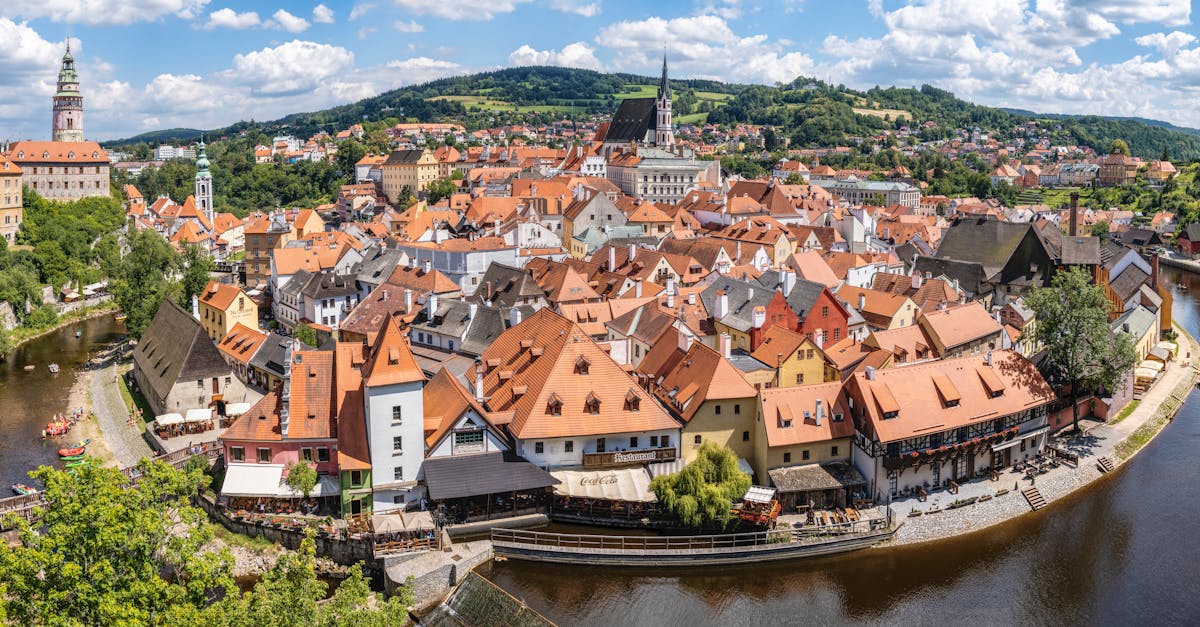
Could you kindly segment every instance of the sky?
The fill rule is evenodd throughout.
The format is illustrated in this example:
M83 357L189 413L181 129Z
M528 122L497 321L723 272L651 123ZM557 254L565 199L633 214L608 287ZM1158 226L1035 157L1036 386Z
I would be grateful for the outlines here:
M49 139L50 99L68 37L80 71L86 137L102 141L170 127L217 128L245 119L265 120L354 101L398 87L447 76L521 65L560 65L657 75L665 49L673 78L703 78L771 84L804 75L854 87L936 85L977 103L1047 112L1142 116L1200 128L1200 48L1188 0L674 0L196 0L0 0L0 111L0 139Z

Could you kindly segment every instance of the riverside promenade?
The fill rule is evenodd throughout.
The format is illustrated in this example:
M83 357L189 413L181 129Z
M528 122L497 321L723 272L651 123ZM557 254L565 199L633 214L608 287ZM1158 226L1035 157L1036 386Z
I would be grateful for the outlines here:
M904 523L887 546L933 541L973 532L1034 512L1021 490L1035 486L1049 505L1108 474L1099 469L1099 458L1106 457L1119 469L1165 426L1194 387L1197 375L1192 363L1200 356L1200 344L1176 324L1179 347L1178 355L1168 366L1160 380L1144 394L1138 406L1118 423L1081 422L1082 434L1062 434L1053 438L1049 444L1079 455L1078 467L1062 465L1031 481L1020 474L1002 473L999 481L977 480L962 485L956 495L943 491L932 494L923 502L915 498L895 500L890 505ZM955 501L989 495L988 500L953 509L944 509ZM920 516L908 516L913 510L923 512Z

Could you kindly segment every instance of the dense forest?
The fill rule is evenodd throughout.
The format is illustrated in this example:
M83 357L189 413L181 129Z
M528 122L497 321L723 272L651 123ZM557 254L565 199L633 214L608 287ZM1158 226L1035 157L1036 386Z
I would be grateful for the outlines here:
M672 80L677 118L684 123L705 120L717 124L751 123L772 125L795 146L844 145L848 138L866 136L914 122L936 121L938 127L921 131L918 140L946 139L955 128L979 127L1004 139L1011 137L1017 127L1033 119L1055 142L1085 145L1102 152L1117 138L1126 140L1133 155L1156 159L1165 152L1175 159L1200 158L1200 135L1162 122L1092 116L1044 115L977 105L959 99L950 92L927 85L918 88L880 87L859 91L801 76L789 83L772 86L731 84L708 80ZM386 120L459 121L471 129L516 122L543 123L559 119L587 119L614 111L623 97L652 95L659 78L558 67L522 67L441 79L394 90L354 103L314 112L293 114L272 122L245 121L212 132L218 136L234 136L244 132L272 135L285 132L304 138L320 131L335 132L357 122ZM180 138L181 128L106 143L111 146Z

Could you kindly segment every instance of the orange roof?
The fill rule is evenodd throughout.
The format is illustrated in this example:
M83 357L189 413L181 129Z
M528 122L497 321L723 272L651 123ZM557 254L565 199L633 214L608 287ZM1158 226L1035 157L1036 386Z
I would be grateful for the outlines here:
M890 442L979 423L1034 408L1052 401L1056 397L1031 361L1012 351L992 351L990 366L983 355L935 361L909 366L876 371L873 380L868 380L865 373L856 373L847 384L847 389L866 412L867 426L880 442ZM883 418L884 412L897 412L894 418Z
M237 297L244 294L240 288L215 281L209 281L200 295L199 300L204 303L223 311L227 310Z
M398 326L394 318L389 314L369 359L363 367L362 374L365 384L370 387L424 381L425 376L415 361L405 336Z
M386 283L403 288L408 288L420 293L434 292L438 294L461 292L459 285L438 270L427 271L422 267L397 266L386 281Z
M795 332L778 325L772 325L767 331L758 347L754 349L751 354L754 358L768 365L777 365L781 353L785 360L795 353L803 345L808 341L824 360L824 351L816 347L809 337Z
M806 250L794 254L790 260L790 265L796 270L799 277L809 281L820 283L830 288L836 287L841 281L818 251L812 250Z
M845 398L841 393L842 383L837 381L821 384L765 389L760 392L760 414L769 446L774 447L823 442L836 439L854 437L855 430ZM817 402L821 404L819 425ZM840 415L842 420L833 419Z
M40 163L102 163L106 165L110 162L108 153L95 142L18 141L11 144L6 155L13 162L33 164Z
M422 391L426 426L426 446L431 449L448 433L467 410L472 410L491 426L491 422L486 411L456 377L443 367L431 378Z
M487 408L494 412L514 411L514 417L508 428L514 436L520 439L597 435L679 428L678 424L598 345L574 323L544 307L499 336L481 357L483 364L495 363L485 371L484 386ZM595 413L590 413L584 406L589 398L600 401ZM561 404L558 415L551 414L551 401ZM627 405L626 396L636 399L636 410Z
M294 351L292 358L290 387L288 440L331 438L335 428L336 417L332 405L334 352L330 351ZM244 414L238 417L222 436L222 440L265 441L282 441L280 414L282 407L281 391L282 383L256 403Z
M858 309L868 323L885 328L889 326L895 317L902 314L902 308L911 301L905 296L883 291L845 285L840 288L836 294L837 298L851 307Z
M690 421L705 401L747 398L753 398L758 391L746 381L742 373L718 352L698 341L694 341L682 359L667 361L674 366L667 370L650 373L639 367L657 382L661 380L655 387L656 396L666 404L673 408L685 422ZM674 350L678 351L677 346L671 346ZM647 365L645 360L640 366Z
M218 350L240 363L245 364L254 356L262 343L267 338L267 334L255 329L252 329L238 322L218 344Z
M999 333L1001 326L984 308L978 301L972 301L963 305L943 310L924 313L921 317L924 326L931 335L937 338L944 347L952 348L992 334Z
M335 348L335 407L338 418L338 467L342 470L362 470L371 469L365 422L363 415L363 398L360 369L365 361L365 346L358 342L344 343L339 341Z
M910 362L934 357L932 350L932 343L920 325L912 324L888 330L882 330L874 331L863 343L881 350L890 352L898 357L899 362Z

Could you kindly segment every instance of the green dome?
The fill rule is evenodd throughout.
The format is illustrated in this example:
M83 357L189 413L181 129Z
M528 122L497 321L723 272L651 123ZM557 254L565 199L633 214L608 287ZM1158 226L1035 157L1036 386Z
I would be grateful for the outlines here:
M205 151L205 144L202 139L198 144L199 154L196 163L198 170L196 176L198 178L203 174L207 175L210 164Z

